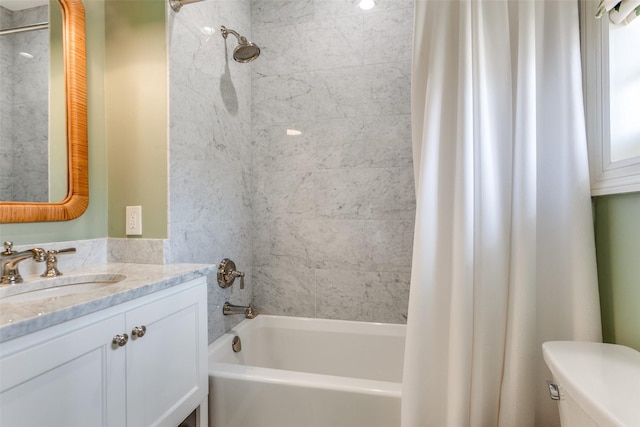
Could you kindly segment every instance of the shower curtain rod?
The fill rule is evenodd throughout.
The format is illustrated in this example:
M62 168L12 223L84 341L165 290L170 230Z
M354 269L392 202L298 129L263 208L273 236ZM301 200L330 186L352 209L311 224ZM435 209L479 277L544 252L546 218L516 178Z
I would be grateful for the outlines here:
M0 30L0 36L5 35L23 32L33 31L37 30L46 29L49 27L49 23L47 22L40 23L13 28L2 30Z

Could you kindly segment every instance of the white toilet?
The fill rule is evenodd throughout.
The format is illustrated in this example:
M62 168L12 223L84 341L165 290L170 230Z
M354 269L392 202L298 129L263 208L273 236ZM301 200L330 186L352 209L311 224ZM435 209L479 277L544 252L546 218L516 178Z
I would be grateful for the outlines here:
M589 342L556 341L543 343L543 353L545 362L552 372L554 381L549 386L552 397L557 393L562 427L640 427L640 352L624 346Z

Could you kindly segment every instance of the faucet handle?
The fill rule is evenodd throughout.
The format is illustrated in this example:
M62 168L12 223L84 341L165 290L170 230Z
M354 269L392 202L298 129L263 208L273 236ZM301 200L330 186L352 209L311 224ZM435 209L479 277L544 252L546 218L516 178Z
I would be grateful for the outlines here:
M4 247L5 251L2 253L5 255L10 255L14 253L13 248L13 242L11 241L5 241L4 243Z
M246 273L234 270L229 273L229 274L233 276L234 279L238 277L240 278L240 289L244 289L244 282L245 274Z
M46 261L47 257L47 252L45 249L41 248L33 248L32 251L34 253L34 257L33 257L36 262L42 262Z
M225 258L220 262L217 273L217 277L218 283L221 288L226 288L232 285L236 278L240 276L240 289L244 289L244 273L236 270L236 265L231 259Z
M76 253L76 248L65 248L67 249L55 250L50 250L46 253L49 254L61 254Z
M42 248L34 248L30 250L33 254L33 259L37 262L42 262L46 260L47 252ZM5 251L1 255L11 255L17 253L13 249L13 241L5 241L4 244Z
M76 248L65 248L67 249L55 250L50 250L46 252L46 268L45 272L40 277L56 277L64 274L60 272L57 267L57 259L56 255L62 255L76 252Z

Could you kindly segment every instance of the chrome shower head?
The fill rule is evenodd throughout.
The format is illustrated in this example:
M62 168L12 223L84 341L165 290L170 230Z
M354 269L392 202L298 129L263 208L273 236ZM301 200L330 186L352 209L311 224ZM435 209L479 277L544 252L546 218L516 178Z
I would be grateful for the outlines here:
M241 63L245 63L250 62L256 59L260 54L260 48L255 44L249 41L243 36L242 36L232 29L228 29L224 26L221 26L221 33L223 38L227 38L228 34L233 34L237 38L238 42L238 46L234 50L233 55L234 61Z

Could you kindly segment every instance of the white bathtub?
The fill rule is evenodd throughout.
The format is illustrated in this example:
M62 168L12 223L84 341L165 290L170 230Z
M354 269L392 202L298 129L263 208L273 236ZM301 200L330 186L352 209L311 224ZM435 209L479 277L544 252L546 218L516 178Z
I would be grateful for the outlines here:
M209 427L396 427L400 425L400 405L402 369L406 326L399 325L342 321L260 315L254 319L244 321L209 346L209 374L210 386ZM241 338L242 350L236 354L232 349L232 339L237 335Z

